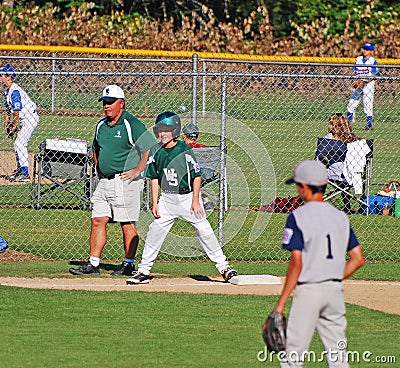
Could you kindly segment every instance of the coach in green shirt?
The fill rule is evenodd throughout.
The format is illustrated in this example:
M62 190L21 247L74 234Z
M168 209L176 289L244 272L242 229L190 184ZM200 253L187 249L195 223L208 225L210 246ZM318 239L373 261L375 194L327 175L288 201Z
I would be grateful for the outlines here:
M69 272L76 275L95 274L100 274L99 264L102 251L106 243L106 225L110 220L120 222L123 234L125 258L121 265L111 274L115 276L130 276L135 269L134 260L139 240L135 224L139 220L140 208L140 193L143 189L143 175L150 150L157 142L140 120L125 110L125 96L123 90L118 85L110 85L103 89L102 97L98 100L103 102L105 117L97 123L93 146L94 161L99 182L91 200L92 204L92 216L90 240L90 255L89 262L76 268L70 268Z

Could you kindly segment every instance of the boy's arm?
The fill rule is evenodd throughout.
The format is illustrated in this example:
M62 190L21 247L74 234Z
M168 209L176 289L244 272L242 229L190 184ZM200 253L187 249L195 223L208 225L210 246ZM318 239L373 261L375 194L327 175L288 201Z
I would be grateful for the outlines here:
M160 218L158 202L158 198L159 186L158 179L151 179L151 185L152 205L152 213L155 218Z
M5 106L4 123L4 129L6 129L8 125L11 121L11 117L12 113L11 109L6 102Z
M200 204L200 194L201 180L201 176L199 176L194 178L193 183L193 195L191 207L191 210L194 214L196 218L200 218L204 217L205 214L201 205Z
M14 128L18 126L19 120L19 116L20 112L19 110L15 110L13 113L13 126Z
M302 267L302 251L298 250L293 250L291 253L291 257L287 272L285 283L279 299L274 309L274 311L278 313L283 314L285 306L289 298L297 284L298 280Z
M344 272L343 279L345 279L352 275L355 271L363 265L364 265L365 261L363 253L361 246L358 245L352 249L348 252L350 258L346 263Z

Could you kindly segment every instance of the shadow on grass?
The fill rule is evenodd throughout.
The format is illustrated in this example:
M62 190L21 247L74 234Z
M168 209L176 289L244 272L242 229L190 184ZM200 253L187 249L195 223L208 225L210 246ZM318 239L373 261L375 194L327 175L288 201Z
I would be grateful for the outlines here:
M113 265L115 264L101 263L100 264L99 266L101 270L110 271L112 272L116 270L120 265L121 264ZM79 266L78 267L87 263L87 261L69 261L69 265L75 266Z

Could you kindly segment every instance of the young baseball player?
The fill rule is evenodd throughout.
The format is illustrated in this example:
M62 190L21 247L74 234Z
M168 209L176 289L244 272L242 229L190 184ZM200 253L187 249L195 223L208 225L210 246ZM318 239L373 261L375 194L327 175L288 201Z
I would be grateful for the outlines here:
M362 97L363 101L363 109L367 119L367 123L364 129L370 131L373 127L373 103L375 82L370 78L376 75L378 75L377 62L373 56L375 48L373 43L365 43L362 48L362 55L357 57L353 69L359 79L361 80L362 84L355 87L354 91L351 96L347 108L347 117L349 122L352 122L354 113Z
M7 177L9 181L20 182L30 182L28 169L29 165L28 154L28 143L39 121L39 117L36 111L36 105L22 88L13 81L16 79L15 69L8 64L1 69L1 82L5 89L5 106L6 110L5 114L4 127L8 137L12 138L16 137L14 142L14 146L16 157L16 169L13 174Z
M155 136L160 139L160 144L157 150L150 154L146 174L151 180L153 222L150 226L145 243L141 262L138 267L138 271L127 280L127 284L133 284L148 283L150 279L150 272L162 245L169 231L177 218L181 217L192 224L196 230L200 242L209 258L215 263L218 270L226 281L237 275L237 271L231 268L206 217L200 194L201 170L196 160L192 149L183 142L177 139L180 135L181 125L180 117L174 112L166 111L157 116L156 123L153 129ZM158 194L161 187L161 195L158 201Z
M184 142L192 148L202 148L207 147L206 145L198 142L199 132L198 126L192 123L188 123L183 127L182 132L182 138Z
M285 306L293 290L293 298L289 315L287 330L286 356L281 362L281 367L302 367L312 337L316 327L327 353L328 367L348 367L345 348L346 344L346 326L345 307L342 280L348 277L365 263L364 256L356 236L350 226L348 217L341 211L324 201L323 197L328 179L325 167L318 161L307 160L298 164L294 171L294 176L286 181L287 185L295 182L299 196L307 203L294 211L288 216L283 236L283 249L291 251L291 257L287 272L286 279L280 298L274 309L278 313L283 314ZM346 262L346 252L350 257Z

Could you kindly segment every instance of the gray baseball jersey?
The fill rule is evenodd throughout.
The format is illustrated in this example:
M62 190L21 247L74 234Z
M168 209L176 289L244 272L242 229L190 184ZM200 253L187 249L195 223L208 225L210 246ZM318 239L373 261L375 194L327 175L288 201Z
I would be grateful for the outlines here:
M350 226L349 219L345 214L326 202L316 202L312 201L300 207L294 211L288 216L282 242L284 249L291 250L302 250L302 269L298 281L300 283L317 283L330 280L342 280L346 261L346 252L350 250L359 244L356 236ZM314 224L319 224L318 228Z

